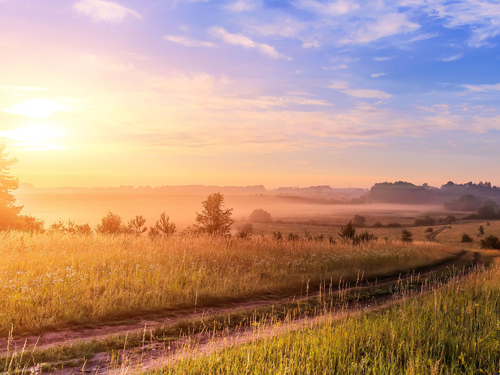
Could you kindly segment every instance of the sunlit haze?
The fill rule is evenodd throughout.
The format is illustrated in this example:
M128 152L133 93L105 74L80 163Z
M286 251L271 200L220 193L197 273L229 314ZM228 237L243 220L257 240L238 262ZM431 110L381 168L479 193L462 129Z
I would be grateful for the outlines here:
M450 180L460 182L488 180L499 186L500 134L500 5L498 1L398 0L367 1L273 0L126 0L112 1L0 0L0 141L6 143L9 154L19 159L11 174L38 187L146 185L185 185L189 184L291 186L324 185L367 188L380 181L406 180L419 184L440 185Z

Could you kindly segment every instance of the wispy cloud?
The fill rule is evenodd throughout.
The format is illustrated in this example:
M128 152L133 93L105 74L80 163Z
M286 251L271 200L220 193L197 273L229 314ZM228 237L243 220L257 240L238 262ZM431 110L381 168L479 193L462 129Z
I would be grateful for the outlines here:
M463 54L461 52L460 54L444 57L443 57L438 60L445 62L450 62L458 60L463 57Z
M392 98L392 95L379 90L369 89L355 89L351 88L351 83L344 81L337 81L328 86L328 88L338 90L343 93L347 95L359 98L370 98L387 99Z
M254 41L242 34L236 33L231 33L227 32L224 28L220 27L212 27L208 30L211 34L221 39L225 42L229 44L241 46L247 48L255 48L265 55L274 59L278 59L283 58L290 60L292 59L277 52L274 47L267 44L262 43L258 43Z
M378 62L387 61L391 60L391 57L374 57L374 60Z
M389 94L382 91L377 90L365 89L349 89L345 90L340 91L348 95L359 98L369 98L388 99L393 97Z
M223 9L233 13L238 13L255 10L259 5L260 7L260 2L253 0L238 0L234 2L223 6Z
M165 35L164 38L166 40L175 43L190 47L215 47L215 46L212 42L206 41L202 41L190 38L186 36L176 35Z
M384 76L387 74L385 73L374 73L370 75L372 76L370 77L374 78L378 78L379 77Z
M74 7L77 11L79 13L90 17L97 21L104 21L118 23L122 21L128 16L132 16L139 19L143 17L134 10L113 2L101 0L83 0L74 4Z
M498 84L491 84L473 85L465 84L461 86L465 88L466 88L470 91L475 92L495 92L500 91L500 83L496 83Z
M410 39L408 42L409 43L425 40L433 38L438 36L440 34L437 32L435 33L428 33L420 34Z

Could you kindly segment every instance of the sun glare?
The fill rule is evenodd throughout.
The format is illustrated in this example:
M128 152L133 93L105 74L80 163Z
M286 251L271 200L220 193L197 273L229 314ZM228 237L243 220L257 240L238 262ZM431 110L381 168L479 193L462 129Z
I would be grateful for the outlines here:
M15 142L14 146L29 149L59 149L63 147L53 142L54 138L60 138L65 132L51 127L36 125L32 125L24 128L8 130L0 132L0 137L4 137L10 139Z
M5 111L14 114L22 115L30 118L41 119L46 118L50 116L55 112L63 111L67 110L67 107L52 100L46 99L29 99L20 104L14 105L9 108L3 110Z

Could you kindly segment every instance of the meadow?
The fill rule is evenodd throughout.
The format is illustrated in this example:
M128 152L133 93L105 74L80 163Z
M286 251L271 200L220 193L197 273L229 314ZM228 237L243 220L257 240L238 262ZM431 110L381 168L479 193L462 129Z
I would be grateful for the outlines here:
M271 297L304 293L324 280L337 285L340 278L355 281L361 273L366 278L392 274L432 264L454 256L460 249L428 242L405 244L398 241L378 241L358 246L341 243L331 244L327 241L278 241L269 236L256 236L248 240L177 236L166 239L151 240L145 236L122 235L110 236L96 234L88 236L50 233L42 234L30 234L18 232L2 232L0 236L0 333L5 337L12 326L15 334L20 334L100 322L111 322L147 313L172 309L208 306L259 297Z
M387 309L351 317L336 321L331 320L313 327L228 348L207 356L183 360L154 373L159 374L228 374L373 374L498 374L500 370L499 350L500 328L500 306L497 299L500 294L500 268L498 262L487 271L478 270L463 277L457 277L432 292L419 298L407 298Z

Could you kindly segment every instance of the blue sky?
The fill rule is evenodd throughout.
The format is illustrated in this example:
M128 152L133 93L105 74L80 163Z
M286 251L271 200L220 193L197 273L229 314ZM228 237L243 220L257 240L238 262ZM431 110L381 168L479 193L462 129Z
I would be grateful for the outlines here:
M500 185L498 174L500 130L499 96L500 88L500 2L423 0L377 1L328 1L308 0L282 1L88 0L70 1L0 0L0 135L20 161L15 172L24 180L39 186L80 185L248 184L308 186L325 183L340 187L350 182L366 188L381 180L407 180L438 185L452 179L457 182L488 180Z

